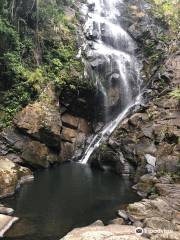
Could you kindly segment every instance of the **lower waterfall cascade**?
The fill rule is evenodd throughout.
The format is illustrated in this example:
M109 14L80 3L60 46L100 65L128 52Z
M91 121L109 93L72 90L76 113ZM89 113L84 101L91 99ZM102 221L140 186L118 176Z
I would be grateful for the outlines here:
M123 0L88 0L87 3L82 5L81 13L85 17L84 32L86 39L83 48L86 54L84 61L85 65L85 74L96 82L97 87L99 91L103 96L104 116L105 127L100 132L95 135L84 154L84 155L80 161L82 164L86 164L94 150L109 136L110 136L115 129L133 107L141 102L141 88L140 69L141 65L135 55L135 51L137 47L136 44L127 32L123 28L120 23L122 19L122 6L125 4Z

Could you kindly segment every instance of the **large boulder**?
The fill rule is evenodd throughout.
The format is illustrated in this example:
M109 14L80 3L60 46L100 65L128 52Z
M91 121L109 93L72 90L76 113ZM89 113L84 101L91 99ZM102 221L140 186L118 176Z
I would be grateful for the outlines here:
M24 167L18 165L14 163L5 157L0 157L0 198L8 196L14 194L16 190L20 185L21 184L25 182L33 179L33 177L32 172L28 169Z
M32 104L30 104L17 114L15 118L14 119L14 123L16 127L22 131L23 131L32 137L46 144L47 146L55 148L59 150L60 146L61 119L60 110L59 106L56 100L55 91L52 87L48 86L46 90L44 96L43 93L40 97L39 101L36 102Z
M55 163L60 160L59 155L59 151L57 152L50 148L46 145L45 144L35 140L29 136L25 135L13 128L9 128L4 130L1 134L1 136L4 140L7 151L6 155L5 156L10 160L15 163L26 164L30 165L34 167L42 167L46 168L51 165L49 164Z
M47 168L51 164L59 161L59 157L55 154L50 151L46 145L41 143L37 141L29 141L24 147L22 153L22 159L27 163L34 166Z

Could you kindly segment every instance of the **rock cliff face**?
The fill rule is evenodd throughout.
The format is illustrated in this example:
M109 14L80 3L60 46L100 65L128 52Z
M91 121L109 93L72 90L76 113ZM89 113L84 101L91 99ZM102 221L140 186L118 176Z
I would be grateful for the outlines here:
M92 156L89 161L93 166L98 166L102 168L108 167L117 173L127 173L135 171L134 180L138 181L139 177L145 174L153 174L157 172L160 174L170 173L176 175L179 171L179 117L179 99L170 95L171 90L180 86L180 59L176 41L173 42L174 46L174 50L169 53L165 44L161 39L167 34L167 30L162 23L157 23L151 14L151 6L144 1L128 1L123 13L122 24L124 27L137 42L137 56L142 59L143 65L141 75L146 90L143 92L144 101L140 106L135 109L135 113L130 113L131 116L126 118L117 128L106 143L99 148ZM158 33L162 37L158 38Z
M143 53L144 65L142 73L145 82L147 83L148 89L144 94L145 102L137 109L135 113L125 119L117 128L106 143L94 152L89 161L92 167L97 167L103 169L109 169L119 174L130 174L137 185L133 186L141 196L146 198L139 202L129 205L126 210L120 210L118 213L119 218L112 221L110 225L106 226L101 225L91 226L74 230L65 236L62 240L79 240L95 239L101 240L110 239L128 239L175 240L180 238L180 177L180 157L179 138L180 134L179 129L180 116L179 112L180 106L179 99L170 94L173 88L179 88L180 84L180 56L177 47L177 42L174 43L174 51L169 54L163 54L163 42L157 40L156 32L160 32L165 31L158 23L155 27L153 19L149 18L146 12L150 6L141 1L128 1L129 5L129 11L132 12L132 18L129 18L125 24L131 34L139 44ZM156 41L155 46L147 54L148 42ZM159 62L153 60L149 55L154 54L158 58Z
M59 98L55 88L51 85L46 88L37 101L32 104L30 104L17 114L14 120L14 127L4 130L1 135L1 155L7 156L14 161L23 164L28 164L34 167L49 167L51 164L70 160L73 156L76 157L81 156L83 150L83 146L85 147L86 140L91 132L90 122L82 117L75 116L68 110L64 107L62 108L59 103Z
M151 90L151 101L144 106L140 107L138 111L130 117L124 120L115 131L109 139L107 144L100 148L91 160L92 164L99 164L100 166L109 164L118 174L123 170L122 165L124 159L133 166L135 167L135 178L136 182L142 174L153 174L156 172L160 175L170 174L173 175L179 174L179 130L179 100L169 95L172 87L179 85L179 78L180 74L179 70L180 66L180 61L178 53L168 59L165 64L164 69L157 73L169 76L169 78L159 83L164 85L164 90L158 89L157 86L152 86ZM158 81L157 77L156 75L154 81ZM153 91L160 91L157 93Z

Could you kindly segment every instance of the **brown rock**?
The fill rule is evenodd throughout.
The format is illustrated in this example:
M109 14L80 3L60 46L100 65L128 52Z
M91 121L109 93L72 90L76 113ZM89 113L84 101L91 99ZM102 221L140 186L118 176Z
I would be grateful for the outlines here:
M177 230L176 225L172 223L172 222L165 219L161 217L153 217L151 218L146 218L144 222L145 226L149 228L155 229L159 229L172 230L172 231Z
M67 141L73 143L75 142L78 134L78 130L73 129L64 127L63 128L61 136L62 140Z
M80 117L79 122L78 128L79 132L84 133L86 135L90 134L91 130L90 125L89 127L88 121L82 118L81 119Z
M74 151L74 144L67 142L63 142L62 140L61 145L60 160L63 161L67 161L71 159L73 155Z
M48 146L50 147L54 147L59 149L60 143L61 121L61 119L59 107L56 103L55 97L52 92L48 88L46 94L50 91L51 95L47 96L44 92L40 97L40 101L32 104L30 104L26 107L20 112L18 113L14 119L15 126L22 130L29 134L31 136L44 143Z
M77 129L79 124L79 118L72 115L68 113L64 113L66 114L63 114L62 118L62 122L65 127Z
M30 164L31 165L35 166L39 166L47 168L48 167L50 163L58 162L59 160L58 156L50 152L46 145L36 141L29 141L24 147L23 151L22 152L22 156L23 160Z
M135 188L138 192L143 193L148 193L146 194L152 193L154 186L158 181L158 179L156 177L149 174L145 174L147 175L143 175L140 179L140 181L134 186L134 190Z
M5 197L14 194L16 190L23 182L28 181L33 179L33 176L30 170L24 167L22 167L14 163L5 157L0 157L0 198L3 197Z

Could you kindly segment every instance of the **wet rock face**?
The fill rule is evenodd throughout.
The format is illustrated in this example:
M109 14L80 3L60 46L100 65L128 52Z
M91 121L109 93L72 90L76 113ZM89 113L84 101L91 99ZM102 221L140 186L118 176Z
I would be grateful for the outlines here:
M97 1L83 5L82 10L84 16L87 20L83 27L84 34L85 48L83 51L83 56L85 64L85 71L89 77L96 85L99 91L98 94L101 96L99 106L101 103L101 109L104 119L107 118L106 121L110 120L122 110L128 106L135 99L139 92L139 85L141 84L139 80L139 71L140 67L139 62L136 58L134 53L137 48L136 44L127 32L127 26L122 26L119 19L124 18L124 7L127 11L127 4L123 1L103 1L97 0Z
M14 163L7 158L5 157L0 157L0 198L8 196L14 194L14 193L21 183L33 179L33 177L32 172L28 169L24 167L22 167Z
M158 176L169 174L174 175L178 175L180 171L179 158L179 121L180 117L179 112L179 103L178 99L172 97L161 89L161 86L158 91L157 86L152 86L152 99L148 105L141 107L139 111L123 121L112 135L103 149L96 151L92 157L92 163L98 160L99 164L102 165L108 161L110 166L113 167L115 172L120 173L115 162L120 163L123 158L137 169L134 177L135 181L142 180L140 177L146 174L158 174ZM168 89L170 92L172 86L178 86L178 80L180 66L179 55L170 58L165 64L165 69L158 73L161 74L168 74L170 71L172 75L171 80L171 84L161 81L160 85L164 85L163 89ZM142 192L143 188L149 191L152 184L148 187L143 180L139 191ZM154 97L158 94L158 99ZM110 151L110 157L107 156ZM155 75L154 79L157 80ZM156 91L153 91L155 87Z

